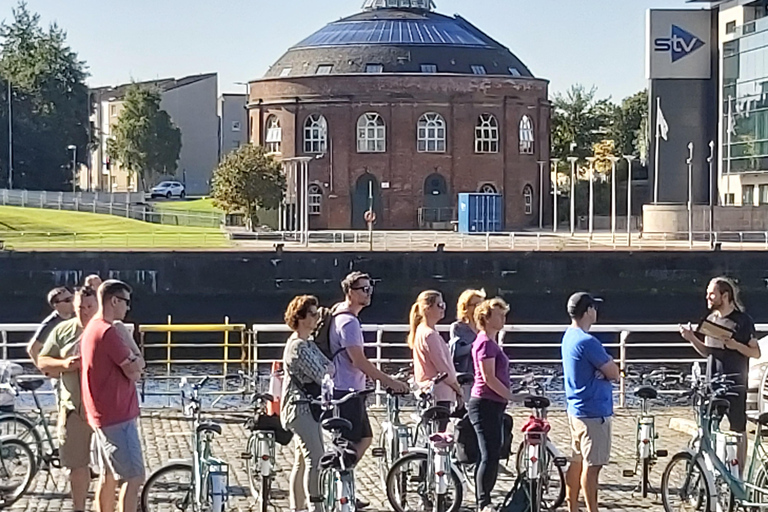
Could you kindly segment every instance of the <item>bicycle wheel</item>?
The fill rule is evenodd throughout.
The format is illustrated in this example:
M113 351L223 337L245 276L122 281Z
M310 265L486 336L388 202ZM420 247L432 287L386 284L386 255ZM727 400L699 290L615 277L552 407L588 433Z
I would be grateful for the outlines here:
M194 501L193 467L186 463L173 463L160 468L152 474L144 485L141 496L141 506L142 512L176 512L192 510Z
M386 476L393 461L394 446L392 440L388 438L388 433L386 429L382 429L380 433L378 447L383 449L383 454L378 457L378 465L379 475L383 486L386 485Z
M337 503L335 493L335 470L327 469L320 472L320 489L324 496L323 509L326 512L334 512L337 508Z
M396 512L411 512L427 510L431 510L436 503L432 482L432 475L427 474L427 455L422 453L412 453L403 456L394 462L387 476L386 487L386 492L389 503ZM463 488L458 474L452 469L447 494L442 498L445 512L458 512L463 500Z
M665 469L662 476L661 487L662 500L665 512L675 512L679 511L694 512L707 512L710 508L709 498L710 492L705 476L705 471L700 460L694 460L691 454L687 452L680 452L673 457Z
M43 437L33 421L23 415L15 413L0 414L0 437L18 439L27 444L32 451L35 457L35 470L39 468L42 462L42 457L45 452L43 444Z
M260 480L261 480L261 491L258 497L259 511L262 512L267 512L269 508L270 501L271 495L271 491L272 477L262 476Z
M565 474L563 468L555 465L555 454L548 446L547 451L547 457L544 471L541 476L541 509L546 510L553 511L558 508L564 503L566 491L565 484ZM521 441L516 458L516 469L518 475L525 470L525 462L526 446L525 441Z
M7 506L18 500L27 490L35 474L35 456L27 444L17 439L5 439L0 442L0 497L3 506Z
M768 490L768 463L764 463L757 468L752 479L754 485L761 490L753 489L750 490L750 502L755 503L768 504L768 492L762 490Z
M650 474L651 462L650 458L647 457L642 460L642 470L641 493L643 498L646 498L650 489Z
M258 501L260 496L261 480L260 474L258 470L257 440L255 436L251 435L247 442L247 452L250 456L246 461L246 470L248 477L251 496Z

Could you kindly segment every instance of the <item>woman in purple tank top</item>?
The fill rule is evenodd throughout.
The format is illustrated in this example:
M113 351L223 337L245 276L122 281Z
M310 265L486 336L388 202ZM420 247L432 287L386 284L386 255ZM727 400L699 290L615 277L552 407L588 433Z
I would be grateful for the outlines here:
M476 467L475 475L478 510L482 512L491 512L491 495L497 479L502 438L503 415L511 396L509 370L509 359L496 341L498 334L504 328L509 307L506 302L498 297L481 303L475 310L475 319L479 332L472 348L472 354L475 371L475 378L468 407L469 417L477 435L480 460Z

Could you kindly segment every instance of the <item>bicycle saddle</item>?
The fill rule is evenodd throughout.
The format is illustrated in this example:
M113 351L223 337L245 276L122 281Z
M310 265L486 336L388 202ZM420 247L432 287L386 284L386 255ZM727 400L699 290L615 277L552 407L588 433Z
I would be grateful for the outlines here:
M448 420L450 417L450 411L448 408L440 406L434 406L425 410L422 414L422 418L427 421L435 421Z
M659 396L657 390L652 387L648 386L642 386L635 389L634 393L638 398L645 399L655 399Z
M265 402L270 402L274 401L274 397L270 394L266 393L262 394L263 393L254 393L252 396L252 403L255 403L256 401L261 400Z
M458 374L457 375L457 381L460 385L464 385L469 384L474 382L474 375L471 373L460 373Z
M357 454L355 450L351 448L345 447L340 449L327 452L320 458L320 469L338 469L336 470L348 469L354 466L357 461Z
M23 377L16 377L16 383L20 389L27 391L33 391L38 389L44 384L46 379L44 377L36 376L27 376Z
M721 417L724 416L729 409L730 405L729 401L723 398L712 398L709 404L709 410L711 415L714 411L716 415Z
M199 424L197 427L197 433L210 432L220 435L222 434L222 430L221 426L215 423L209 422Z
M430 442L433 443L436 448L449 448L453 445L454 441L453 436L445 433L436 433L431 435L429 439Z
M535 395L530 395L525 398L523 403L524 407L534 409L541 409L548 408L551 403L547 397Z
M324 430L331 431L350 431L353 427L352 423L348 420L343 418L333 417L332 418L328 418L322 421L321 425Z

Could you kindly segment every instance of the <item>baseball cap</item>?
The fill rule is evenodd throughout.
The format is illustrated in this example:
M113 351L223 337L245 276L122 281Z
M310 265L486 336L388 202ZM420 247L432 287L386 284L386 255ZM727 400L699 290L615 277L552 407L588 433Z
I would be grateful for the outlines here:
M567 305L567 311L570 317L575 318L579 318L591 307L596 307L604 301L600 298L597 298L586 292L577 292L570 296Z

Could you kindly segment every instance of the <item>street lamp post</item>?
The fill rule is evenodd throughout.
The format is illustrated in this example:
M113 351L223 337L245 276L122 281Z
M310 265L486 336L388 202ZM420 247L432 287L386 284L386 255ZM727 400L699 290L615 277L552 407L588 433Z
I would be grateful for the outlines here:
M558 167L561 159L557 158L550 158L551 162L554 169L553 192L553 232L557 233L559 220L558 211Z
M714 141L710 141L709 144L710 153L707 160L709 165L709 229L710 247L713 251L715 247L715 232L714 228L715 220L715 207L716 193L714 169L715 147Z
M77 163L76 165L77 155L77 147L74 145L70 145L66 148L73 152L72 161L72 173L73 185L72 183L73 193L77 192L76 191L77 181L76 175Z
M693 247L693 189L692 184L693 174L692 170L693 166L694 146L693 141L688 143L689 156L686 161L688 168L688 220L689 242L689 246Z
M612 155L608 157L612 165L611 176L611 233L612 243L615 243L616 226L617 216L617 206L616 179L615 174L616 176L617 163L621 158Z
M539 209L539 231L543 230L543 209L544 200L543 202L544 194L544 167L546 163L545 161L537 161L539 168Z
M623 158L627 160L628 166L627 193L627 246L631 247L631 235L632 227L631 229L632 207L632 164L636 157L632 155L624 155Z
M594 164L598 157L587 157L586 159L589 164L589 210L588 227L590 241L592 239L594 228Z
M8 188L13 190L13 135L12 112L12 87L10 78L8 78L7 87L8 115Z
M570 190L570 231L572 237L575 232L575 189L576 167L578 157L574 156L570 156L566 158L571 165Z

